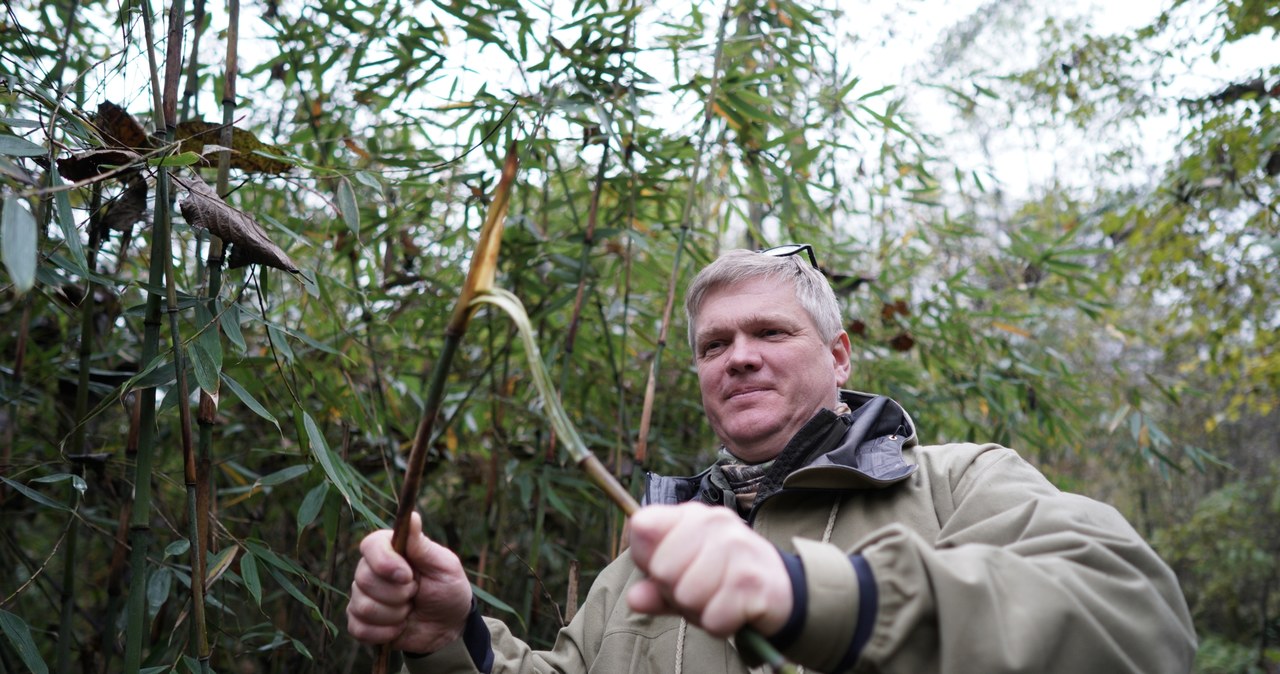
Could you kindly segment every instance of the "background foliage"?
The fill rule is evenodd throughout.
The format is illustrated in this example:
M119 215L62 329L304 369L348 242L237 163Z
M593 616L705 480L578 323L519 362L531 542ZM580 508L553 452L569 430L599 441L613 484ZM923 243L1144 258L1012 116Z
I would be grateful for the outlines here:
M847 307L856 360L851 387L890 394L916 413L924 440L994 440L1017 448L1062 486L1116 503L1179 572L1198 624L1204 673L1276 669L1280 492L1275 461L1280 375L1277 298L1280 63L1200 77L1241 42L1274 44L1280 20L1272 3L1176 0L1145 27L1113 35L1046 3L989 3L943 33L919 71L891 84L846 46L863 5L752 1L674 7L596 2L267 3L222 6L10 1L0 33L0 140L3 447L0 463L0 671L364 671L370 654L344 635L342 612L360 535L389 518L430 373L507 145L516 142L521 161L497 280L529 308L545 361L586 441L624 481L636 485L646 470L692 471L712 454L679 317L663 327L668 292L723 248L810 241ZM487 609L542 646L573 609L573 597L616 552L620 517L562 457L530 385L529 364L507 318L485 310L475 319L456 359L420 505L430 533L460 552ZM249 243L223 248L186 208L196 170L288 256L285 263L240 265ZM1000 164L1013 151L1048 160L1022 190L1005 185ZM657 402L648 438L637 437L645 389L657 359ZM156 112L167 95L174 129ZM85 154L123 146L134 154Z

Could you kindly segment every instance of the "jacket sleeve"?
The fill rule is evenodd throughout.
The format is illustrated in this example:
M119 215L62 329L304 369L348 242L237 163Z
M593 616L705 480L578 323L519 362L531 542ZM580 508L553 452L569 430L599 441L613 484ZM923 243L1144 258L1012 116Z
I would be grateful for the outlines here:
M405 672L412 674L532 674L585 674L598 652L607 618L620 598L620 590L634 567L629 562L629 556L623 556L605 568L593 584L582 606L569 624L560 630L553 648L548 651L537 651L512 634L504 622L490 618L484 618L484 627L489 630L492 668L484 672L476 666L476 658L469 652L463 638L428 656L405 658Z
M975 673L1022 672L1136 672L1175 673L1190 672L1196 646L1195 633L1176 577L1115 509L1099 502L1057 490L1037 470L1008 449L994 445L950 445L920 457L941 529L934 542L902 523L883 527L848 551L815 542L796 546L807 572L810 597L821 596L805 621L816 632L801 640L827 642L827 658L839 657L853 640L848 614L867 615L860 602L875 594L869 638L858 656L854 671ZM848 561L861 556L873 577L874 593L859 592L859 574ZM811 663L813 667L831 666L837 659ZM843 623L841 635L823 628ZM828 587L814 587L826 575ZM814 654L798 651L798 660Z

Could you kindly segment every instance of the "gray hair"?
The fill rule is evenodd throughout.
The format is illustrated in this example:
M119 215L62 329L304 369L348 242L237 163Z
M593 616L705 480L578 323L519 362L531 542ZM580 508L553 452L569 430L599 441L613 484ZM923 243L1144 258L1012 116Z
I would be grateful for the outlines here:
M716 289L760 278L781 282L791 282L798 302L812 319L823 342L830 342L843 330L840 307L831 286L819 270L813 267L803 255L772 256L745 249L734 249L726 252L699 272L686 292L685 305L690 347L696 351L694 340L697 315L708 293Z

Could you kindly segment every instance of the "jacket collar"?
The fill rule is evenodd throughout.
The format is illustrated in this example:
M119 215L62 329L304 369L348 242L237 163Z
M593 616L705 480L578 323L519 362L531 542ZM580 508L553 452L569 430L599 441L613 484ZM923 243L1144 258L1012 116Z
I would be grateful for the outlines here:
M899 404L887 397L852 391L840 391L840 397L850 408L849 414L837 415L829 410L822 410L797 433L779 455L765 482L757 503L782 489L871 489L887 487L907 479L918 468L904 459L903 450L917 445L915 426L909 415ZM674 504L696 499L715 504L725 503L733 496L724 494L724 487L711 479L712 470L708 469L692 477L666 477L651 473L647 475L644 504Z

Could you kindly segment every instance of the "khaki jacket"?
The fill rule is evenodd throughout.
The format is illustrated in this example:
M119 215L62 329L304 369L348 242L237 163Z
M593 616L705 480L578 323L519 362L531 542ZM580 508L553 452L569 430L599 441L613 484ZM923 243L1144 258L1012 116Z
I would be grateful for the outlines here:
M758 503L749 520L754 529L782 549L800 555L808 586L808 611L801 636L785 653L809 672L833 672L853 642L860 598L850 555L859 554L870 564L878 597L871 635L851 671L917 673L1078 672L1092 674L1135 672L1166 674L1190 672L1197 640L1175 575L1111 506L1060 491L1010 449L992 444L915 445L914 427L896 402L845 392L855 412L874 401L901 423L889 442L893 456L864 461L868 441L885 450L885 437L860 438L858 458L832 450L787 475L781 490ZM676 617L639 615L629 611L623 595L640 574L625 553L601 572L573 621L560 632L552 651L533 651L497 620L485 619L493 639L494 673L633 674L743 674L748 671L731 642L714 638ZM409 672L478 672L466 650L457 642L438 653L406 662Z

